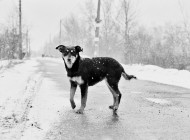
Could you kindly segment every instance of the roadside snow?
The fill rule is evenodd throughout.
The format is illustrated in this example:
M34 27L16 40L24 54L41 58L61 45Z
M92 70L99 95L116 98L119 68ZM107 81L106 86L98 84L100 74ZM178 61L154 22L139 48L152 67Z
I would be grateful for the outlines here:
M1 73L8 68L9 68L17 64L23 63L23 60L0 60L0 73Z
M0 86L1 84L0 93L0 105L4 99L8 97L17 97L19 93L20 94L22 93L21 90L22 92L25 88L25 86L29 77L35 72L36 68L37 62L33 60L28 60L24 61L20 61L20 64L13 66L15 67L5 68L6 67L2 68L5 70L1 71L0 72Z
M126 73L135 75L138 79L143 80L147 80L151 81L165 84L178 86L186 88L190 88L190 72L186 70L169 69L165 69L157 66L149 65L139 65L135 64L137 65L123 65L126 72Z
M0 93L0 139L8 140L13 139L20 139L21 136L24 129L25 123L27 121L27 117L28 109L30 106L31 101L35 93L36 88L35 87L40 76L39 74L35 73L38 64L37 61L33 60L14 60L10 62L9 61L5 61L1 63L0 78L0 86L1 84Z
M27 129L25 131L22 136L21 140L42 140L50 129L55 120L59 120L59 110L61 110L63 108L64 104L64 98L60 96L55 96L55 93L59 95L61 95L65 92L57 90L57 87L54 82L47 78L44 78L41 84L41 85L40 89L36 95L34 102L33 101L32 107L28 116L28 120L29 120L26 124ZM67 92L69 91L64 91Z
M157 104L164 105L171 105L172 103L172 102L165 99L155 98L146 98L148 101L153 102Z

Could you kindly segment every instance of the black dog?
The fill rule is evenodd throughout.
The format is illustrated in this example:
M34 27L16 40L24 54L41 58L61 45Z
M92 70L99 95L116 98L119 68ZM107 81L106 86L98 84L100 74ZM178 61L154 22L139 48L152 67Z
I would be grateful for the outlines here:
M96 57L91 59L89 58L81 58L79 54L82 50L81 46L67 47L63 45L59 45L59 46L55 48L57 49L62 53L62 57L64 61L66 70L67 71L67 75L70 79L71 86L70 93L70 99L71 105L73 109L76 107L74 100L75 90L76 92L77 85L79 85L81 89L81 108L76 112L82 114L86 105L87 98L88 86L92 86L97 83L104 79L105 79L106 82L109 89L113 95L113 105L109 106L110 109L113 109L113 113L116 113L117 109L118 109L121 98L121 94L118 88L118 84L121 77L121 75L127 80L129 80L133 78L136 79L136 77L132 75L127 75L124 70L124 69L120 63L118 63L115 59L107 57Z

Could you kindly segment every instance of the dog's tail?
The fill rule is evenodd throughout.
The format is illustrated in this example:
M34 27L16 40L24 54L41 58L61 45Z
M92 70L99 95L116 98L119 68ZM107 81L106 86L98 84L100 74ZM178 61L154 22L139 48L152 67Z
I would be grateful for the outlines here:
M137 79L136 76L132 75L128 75L123 69L122 75L126 80Z

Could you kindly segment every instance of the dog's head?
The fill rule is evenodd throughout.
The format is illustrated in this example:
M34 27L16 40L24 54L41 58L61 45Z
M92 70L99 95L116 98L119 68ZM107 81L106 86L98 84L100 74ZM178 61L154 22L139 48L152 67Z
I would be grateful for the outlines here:
M79 51L80 52L84 50L79 46L68 47L63 45L60 45L55 48L58 49L62 54L63 60L64 58L65 63L68 68L72 68L73 65L77 59L79 55Z

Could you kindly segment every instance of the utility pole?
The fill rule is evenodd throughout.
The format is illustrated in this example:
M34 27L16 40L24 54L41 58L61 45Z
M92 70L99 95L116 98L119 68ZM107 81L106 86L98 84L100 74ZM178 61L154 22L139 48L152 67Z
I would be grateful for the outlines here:
M21 0L19 0L19 59L22 59L22 13Z
M95 45L95 49L94 56L98 56L99 54L99 36L100 22L101 22L100 17L100 8L101 2L102 1L98 0L97 15L96 19L95 20L96 24L95 35L95 40L94 41Z

